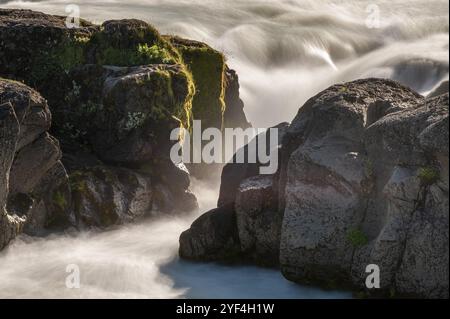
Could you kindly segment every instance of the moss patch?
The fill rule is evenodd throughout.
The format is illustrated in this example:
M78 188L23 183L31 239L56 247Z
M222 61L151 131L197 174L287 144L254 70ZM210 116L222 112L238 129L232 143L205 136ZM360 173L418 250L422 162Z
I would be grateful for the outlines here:
M225 104L224 100L225 92L225 58L223 54L202 43L176 38L171 38L171 41L180 52L184 61L192 75L192 79L195 84L195 93L192 104L193 119L201 119L203 127L215 127L222 128L223 124L223 114L225 110Z
M369 241L365 233L359 229L352 229L348 231L347 235L347 239L354 248L358 248L367 245Z
M418 177L420 180L422 185L427 186L434 184L440 180L440 171L433 167L423 167L419 169L418 173Z
M66 209L68 204L65 196L62 192L58 191L54 193L52 197L53 201L53 202L57 207L63 211Z
M99 32L95 33L88 43L87 50L87 55L89 63L93 63L103 65L128 66L132 66L152 64L175 64L180 62L180 57L177 51L172 47L170 43L163 39L155 28L143 22L136 20L125 20L121 21L110 21L105 23Z

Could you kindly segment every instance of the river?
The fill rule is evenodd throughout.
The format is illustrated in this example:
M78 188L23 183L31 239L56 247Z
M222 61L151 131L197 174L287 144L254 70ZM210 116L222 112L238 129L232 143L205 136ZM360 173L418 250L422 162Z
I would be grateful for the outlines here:
M135 18L146 20L166 34L174 34L206 42L225 53L230 66L238 71L246 114L255 127L269 127L283 121L290 121L308 98L332 84L364 77L386 77L398 80L424 94L428 92L448 77L449 63L449 3L445 0L357 0L176 0L95 0L0 1L1 8L24 8L64 15L66 4L78 4L82 17L98 23L108 19ZM177 256L179 234L198 216L198 212L188 215L162 218L103 232L57 235L42 239L21 236L6 250L0 254L0 297L137 298L349 298L351 293L324 290L296 285L285 280L278 271L251 267L231 267L212 264L196 264L180 261ZM214 206L217 195L217 187L195 183L194 188L203 212ZM71 263L80 267L81 289L67 289L65 284L66 268Z

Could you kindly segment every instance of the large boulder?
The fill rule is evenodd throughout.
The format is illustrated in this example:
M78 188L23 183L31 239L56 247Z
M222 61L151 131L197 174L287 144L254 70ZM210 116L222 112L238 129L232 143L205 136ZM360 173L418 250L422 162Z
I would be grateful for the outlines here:
M61 154L57 141L45 132L50 128L51 117L46 102L37 92L18 82L6 80L0 80L0 100L6 103L3 108L4 114L9 114L3 121L3 129L9 130L9 136L2 136L2 155L10 157L11 161L4 158L1 170L4 177L8 176L2 191L2 219L3 229L0 229L3 237L1 246L3 247L12 237L24 229L29 234L39 233L44 229L52 227L66 227L71 222L71 214L67 207L56 207L53 199L59 188L63 188L68 186L67 174L59 161ZM64 202L68 202L70 194L66 193L60 193L59 199ZM47 178L55 172L59 170L59 179Z
M11 103L8 102L0 105L0 179L0 250L4 248L22 229L24 220L16 216L10 215L6 210L7 199L9 191L9 175L11 166L14 158L15 150L19 137L20 126Z
M442 82L427 95L427 98L433 98L444 94L449 92L449 81L447 80Z
M24 229L28 234L40 234L49 229L63 229L73 224L73 216L70 209L70 193L67 173L60 161L61 157L61 152L58 141L46 132L51 126L51 115L47 104L40 94L23 84L18 82L7 80L0 80L0 100L11 105L19 126L18 138L13 152L14 156L13 162L8 168L9 175L7 208L10 213L26 218Z
M372 175L371 161L364 150L363 137L366 128L388 113L415 106L420 100L419 95L393 82L378 80L364 80L341 85L335 85L309 100L300 110L286 134L289 143L297 142L297 147L289 158L286 170L287 179L284 192L285 198L285 206L280 251L280 260L283 272L287 278L303 281L317 281L328 282L332 277L334 281L348 281L348 270L351 269L354 252L358 247L352 241L352 237L362 237L361 223L365 220L368 195L371 191Z
M239 149L230 161L223 168L221 178L220 191L218 201L218 207L235 203L237 192L242 181L250 177L256 176L260 174L260 169L263 165L257 160L255 164L249 161L251 154L258 154L260 145L259 144L259 136L256 136L250 143ZM288 123L281 123L272 128L278 130L278 144L271 146L270 143L270 130L260 134L265 134L266 147L266 151L272 151L278 153L283 139L289 125ZM238 162L238 158L243 159Z
M281 167L274 176L257 175L256 168L245 163L238 166L228 163L223 172L219 208L232 207L236 218L235 230L240 247L239 260L260 263L265 261L274 266L278 265L286 278L299 283L320 284L329 287L349 287L369 294L437 298L448 298L449 247L448 196L449 183L448 170L449 147L448 92L429 100L392 80L366 79L333 86L310 99L302 108L283 136L279 151ZM379 265L381 286L376 292L366 287L367 265ZM196 227L196 237L201 238L216 231L211 223L206 227ZM182 246L189 243L188 237L182 236L179 241ZM210 236L207 247L218 245ZM213 260L199 253L199 259ZM213 211L208 213L208 219L214 219ZM221 244L221 256L226 255Z
M70 174L70 179L71 187L73 194L73 207L78 225L81 227L99 227L104 228L120 224L131 222L146 216L151 216L153 199L153 191L151 178L148 174L142 173L138 173L129 169L101 166L82 171L76 171Z
M235 207L238 233L242 253L249 259L260 265L269 266L277 266L279 261L279 250L282 219L282 215L278 210L278 202L276 194L273 189L273 175L259 175L244 180L240 185L237 192Z
M190 228L181 234L180 241L179 255L183 258L196 261L221 261L228 262L237 260L240 255L241 251L236 221L236 214L232 205L229 205L215 209L204 214L192 224Z
M245 129L251 127L244 112L244 104L241 98L239 93L240 89L239 78L236 72L230 68L226 67L225 74L225 95L224 99L226 108L225 109L223 117L224 127L227 128L232 128L239 127Z
M365 80L332 87L307 102L291 125L291 137L298 140L298 148L289 156L285 192L285 206L280 251L281 269L287 278L300 282L339 283L365 288L366 265L377 264L381 271L381 290L406 295L433 297L448 297L448 271L448 182L448 169L444 165L448 164L448 95L427 101L413 92L391 81Z
M183 68L178 65L153 65L134 67L115 67L91 65L85 65L72 70L73 89L67 97L68 103L62 116L64 125L60 133L65 136L65 140L72 140L77 143L90 145L94 153L103 161L109 163L135 166L149 163L157 158L168 157L170 146L176 142L169 140L171 130L182 125L188 127L190 93L192 88L188 76Z

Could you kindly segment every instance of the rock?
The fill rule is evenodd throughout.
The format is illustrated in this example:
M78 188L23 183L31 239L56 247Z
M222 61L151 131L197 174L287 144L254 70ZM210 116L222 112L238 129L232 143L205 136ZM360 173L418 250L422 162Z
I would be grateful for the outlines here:
M223 117L224 119L224 128L234 128L239 127L245 129L251 127L251 124L247 120L246 116L244 112L244 104L240 97L239 92L240 87L239 83L239 79L237 73L233 70L227 67L225 71L225 104L226 106Z
M278 212L277 198L273 190L273 176L269 175L261 175L245 179L241 184L237 193L235 208L236 213L237 225L242 252L247 257L257 263L266 266L277 266L279 262L279 249L282 219L283 215Z
M345 85L345 93L339 94L339 86L334 86L308 101L292 124L287 135L290 143L297 141L297 149L289 156L285 194L285 205L280 250L281 271L289 279L299 282L348 285L365 289L366 265L373 264L380 266L382 291L393 294L429 297L446 297L444 279L448 277L448 261L448 215L443 209L448 201L447 168L440 170L440 163L448 162L448 95L427 101L409 90L389 81L373 80L361 80ZM429 201L431 188L436 190L439 200ZM434 138L425 138L429 134Z
M203 128L213 127L218 128L222 128L223 120L223 112L225 109L224 97L225 93L224 85L225 61L223 54L213 49L204 43L191 40L188 40L177 37L171 37L169 40L175 48L179 51L192 74L195 85L195 94L192 103L193 119L201 119Z
M427 97L428 99L433 98L438 96L449 92L449 81L447 80L442 82L434 89L434 90L427 95Z
M33 189L31 193L35 199L32 205L31 210L28 214L27 221L24 228L24 233L35 236L44 235L48 234L49 232L62 230L76 225L76 221L71 207L72 197L67 171L62 163L59 161L49 169L45 175L41 178L39 182Z
M247 178L254 176L259 175L259 169L262 165L259 163L249 163L249 154L257 154L258 150L258 139L255 143L251 143L243 147L237 151L233 158L233 161L225 165L222 171L220 190L218 202L218 207L219 207L235 203L237 191L242 181ZM278 129L278 139L280 144L289 125L286 123L282 123L274 127L274 128ZM269 145L270 139L270 131L269 129L266 139L267 145ZM241 156L244 160L243 163L237 163L237 156ZM268 146L266 150L271 149ZM277 148L281 145L277 145L276 148Z
M177 165L173 164L170 160L156 165L156 169L158 173L157 178L157 184L155 188L155 204L154 208L159 211L171 213L176 212L191 212L196 210L199 208L197 200L194 194L190 192L189 188L190 184L190 174L185 165L181 163Z
M151 216L152 210L153 192L151 178L148 174L140 173L124 168L106 167L102 166L83 171L73 172L70 176L70 180L73 199L74 210L78 225L81 227L96 227L105 228L110 226L132 222L147 216Z
M61 159L61 153L58 142L48 134L44 134L44 135L20 150L16 155L11 169L10 180L10 191L12 194L19 193L28 193L32 191L48 171L52 167Z
M192 224L190 228L181 234L180 241L179 255L183 258L196 261L222 261L229 262L237 259L240 253L240 246L236 222L236 215L232 206L228 205L211 211L203 215Z
M85 135L91 144L95 153L104 161L108 163L131 165L138 165L147 163L158 157L168 157L170 148L175 142L169 140L171 130L180 126L180 121L185 127L189 125L186 120L190 111L187 105L189 98L189 81L184 70L180 66L159 65L130 68L117 68L103 67L103 71L97 78L98 67L84 67L74 79L82 78L89 79L79 83L74 80L80 91L79 96L87 96L92 88L92 81L100 86L101 95L90 96L81 106L80 112L84 115L80 119L68 118L67 121L72 121L74 127L85 127ZM94 119L88 126L78 124L89 116ZM75 98L75 104L79 103L79 98ZM109 116L104 116L107 109Z
M331 288L347 288L363 291L369 295L448 298L448 235L448 156L448 93L429 100L393 81L377 79L366 79L333 86L310 99L301 109L282 137L280 156L281 168L272 176L257 175L257 166L228 164L223 170L219 208L220 215L227 212L229 218L235 214L236 218L237 238L232 242L239 242L240 250L238 261L251 260L256 263L269 260L274 267L279 254L279 265L284 276L295 282L321 285ZM210 260L206 247L219 247L220 254L212 254L223 260L224 252L223 238L229 238L230 230L219 240L210 235L223 229L210 222L217 212L213 210L196 221L194 227L181 237L181 257L195 255L196 260ZM381 288L375 292L366 288L366 267L373 264L380 267ZM236 246L230 245L229 252L236 251ZM249 152L248 145L240 151Z
M90 64L123 66L136 66L152 64L174 64L178 63L180 58L177 52L161 37L159 33L154 27L143 21L134 19L125 19L121 20L112 20L104 22L101 27L99 32L94 33L91 38L86 47L86 62Z
M38 138L42 134L50 129L51 121L51 113L44 98L39 93L23 84L15 81L5 80L0 80L0 99L3 103L10 102L14 107L20 126L20 132L18 144L16 149L19 150Z
M18 126L17 139L13 149L8 151L8 147L1 147L2 151L13 153L13 161L1 170L7 170L8 178L8 188L5 192L8 196L3 204L10 215L21 216L15 218L16 224L20 224L16 233L22 230L28 234L36 235L45 233L48 229L60 230L73 225L73 216L70 209L70 193L67 174L60 161L61 153L58 141L47 133L51 123L51 115L46 102L39 93L19 82L1 79L0 84L0 100L6 102L12 109L15 119L10 121L10 126L15 120Z
M66 73L74 66L85 62L83 51L86 41L98 27L94 26L81 18L79 28L67 28L65 24L66 17L60 16L54 16L28 10L0 9L0 76L23 81L41 93L50 101L50 105L55 106L64 101L64 95L61 89L69 80Z
M6 206L9 189L9 174L11 165L14 158L15 150L19 138L20 126L13 107L10 102L0 105L0 179L0 250L4 248L22 229L24 220L8 214L6 210Z

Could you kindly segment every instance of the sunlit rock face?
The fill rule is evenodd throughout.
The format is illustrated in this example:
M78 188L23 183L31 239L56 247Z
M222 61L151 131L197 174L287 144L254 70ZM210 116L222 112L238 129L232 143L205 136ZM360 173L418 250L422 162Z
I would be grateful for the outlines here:
M371 264L379 265L381 280L379 294L437 298L448 297L448 93L428 100L410 89L390 80L366 79L333 86L310 99L301 109L284 134L281 142L279 171L273 176L258 175L256 169L252 175L248 170L250 164L230 164L224 168L219 206L222 210L227 206L229 216L236 215L236 223L226 234L238 233L240 255L231 254L231 260L249 260L261 264L270 264L278 266L287 279L301 283L318 284L330 287L350 287L370 293L366 288L366 267ZM180 254L185 257L185 243L215 231L214 224L201 228L193 226L206 223L201 217L181 238ZM198 251L205 251L218 244L213 240L196 242L197 250L188 252L192 256ZM216 211L210 211L207 219L213 219ZM226 254L226 247L222 246L221 260ZM204 255L196 255L196 259L203 259Z

